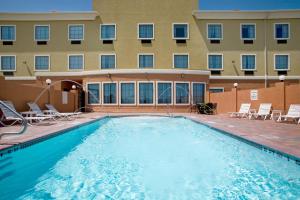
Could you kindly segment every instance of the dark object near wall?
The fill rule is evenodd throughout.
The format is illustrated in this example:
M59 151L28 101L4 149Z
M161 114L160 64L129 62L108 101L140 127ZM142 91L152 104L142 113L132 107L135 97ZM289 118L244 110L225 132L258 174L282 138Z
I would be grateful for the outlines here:
M216 114L217 107L217 103L199 103L201 104L197 104L197 109L199 114L213 115Z

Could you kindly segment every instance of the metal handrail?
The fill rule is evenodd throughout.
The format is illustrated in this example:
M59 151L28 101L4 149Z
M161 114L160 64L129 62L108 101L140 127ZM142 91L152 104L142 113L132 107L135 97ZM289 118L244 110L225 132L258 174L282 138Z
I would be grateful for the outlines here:
M0 134L0 138L1 140L2 136L7 135L16 135L24 133L27 129L28 125L28 123L26 119L20 114L13 109L2 101L0 99L0 104L4 106L6 108L12 112L18 117L22 120L22 124L21 124L23 127L20 131L16 132L5 132Z

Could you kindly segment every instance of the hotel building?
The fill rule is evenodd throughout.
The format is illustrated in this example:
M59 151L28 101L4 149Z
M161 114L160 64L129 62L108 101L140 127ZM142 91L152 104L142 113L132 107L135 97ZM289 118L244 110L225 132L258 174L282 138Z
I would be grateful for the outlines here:
M243 89L268 87L277 82L280 75L284 75L287 82L299 83L300 77L300 10L248 11L207 11L199 10L198 0L153 0L149 1L115 0L93 0L93 11L87 12L10 13L0 13L0 77L6 82L17 82L21 84L29 84L44 85L46 79L50 79L54 82L59 82L54 88L64 91L69 91L73 88L71 83L62 80L70 80L75 81L83 85L83 92L79 92L80 107L88 105L99 111L159 111L171 106L179 111L186 111L192 104L209 101L208 93L228 91L232 89L234 83L239 83L239 88ZM23 94L17 94L21 99Z

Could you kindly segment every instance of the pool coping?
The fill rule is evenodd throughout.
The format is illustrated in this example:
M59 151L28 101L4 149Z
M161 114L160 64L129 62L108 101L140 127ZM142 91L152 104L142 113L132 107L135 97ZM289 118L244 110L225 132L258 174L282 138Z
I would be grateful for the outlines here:
M167 115L169 114L147 113L126 113L122 114L118 113L109 113L105 115L98 117L94 117L89 121L77 124L73 126L49 133L49 134L34 138L33 139L8 146L0 150L0 158L5 155L33 145L44 141L51 138L58 136L67 132L86 125L91 124L97 121L108 118L127 117L138 117L142 116L157 117L170 117L177 118L181 117L192 121L196 123L200 124L217 131L223 134L238 140L266 152L274 153L281 157L285 157L288 161L291 160L295 161L296 164L300 165L300 158L296 156L282 151L266 145L256 142L252 140L228 131L222 129L202 121L198 118L192 117L185 114L175 114Z

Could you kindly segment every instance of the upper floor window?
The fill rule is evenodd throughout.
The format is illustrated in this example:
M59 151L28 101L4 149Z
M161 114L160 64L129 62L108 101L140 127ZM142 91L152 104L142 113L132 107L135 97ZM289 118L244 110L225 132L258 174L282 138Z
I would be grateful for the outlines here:
M50 38L50 26L48 25L35 25L34 33L35 37L35 40L38 41L48 41Z
M150 40L154 39L154 24L139 24L138 27L138 39L145 40Z
M68 58L68 64L69 70L82 70L84 67L84 59L83 55L69 55Z
M116 40L116 25L114 24L101 24L100 27L100 39L103 40Z
M222 70L223 68L223 55L221 54L209 54L208 57L208 69L213 70Z
M0 64L1 68L0 66L1 71L16 71L16 56L12 55L14 56L8 55L4 55L6 56L0 56Z
M247 70L251 71L256 69L256 55L242 55L241 58L241 69L243 70Z
M274 65L275 70L280 71L284 71L289 70L290 64L289 55L287 54L283 55L283 54L279 55L275 55L274 57L275 61L274 61L275 63L275 67Z
M138 56L138 60L139 68L153 68L154 66L154 55L152 54L139 54Z
M254 24L242 24L241 27L241 39L244 40L254 40L256 37L256 25Z
M16 39L16 26L14 25L1 25L0 28L0 32L1 32L0 36L0 40L5 41L15 41Z
M173 26L173 39L184 40L189 38L189 27L187 23L174 23Z
M288 39L289 39L289 24L285 23L281 23L283 24L275 24L275 39L283 40Z
M80 41L84 39L84 25L69 25L69 40L76 41Z
M189 55L187 54L174 54L173 57L173 67L176 68L188 68L189 66Z
M50 62L49 55L37 55L39 56L35 56L35 61L34 63L36 64L34 64L36 72L37 71L47 71L49 70Z
M104 54L100 55L100 68L103 69L115 69L116 67L116 55L114 54Z
M222 24L208 24L207 27L207 36L209 40L220 40L224 37L223 36Z

